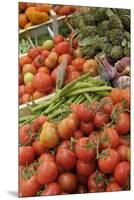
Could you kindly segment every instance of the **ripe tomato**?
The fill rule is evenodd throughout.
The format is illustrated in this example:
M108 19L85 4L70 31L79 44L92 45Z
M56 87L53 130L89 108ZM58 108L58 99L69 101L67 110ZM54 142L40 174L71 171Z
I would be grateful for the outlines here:
M56 161L60 167L64 168L65 169L73 169L71 168L75 167L76 163L76 157L74 152L69 149L65 148L62 148L60 147L57 152L56 157Z
M111 115L111 114L113 110L113 104L112 100L110 96L105 96L107 97L103 97L100 102L100 103L102 106L102 108L103 112L109 115Z
M43 50L41 54L42 55L43 55L45 59L48 57L50 52L47 50Z
M97 128L101 128L106 124L109 122L109 118L108 115L101 111L100 111L96 112L96 113L93 119L94 123L94 124Z
M54 84L55 86L57 78L58 68L54 68L52 72L51 71L51 76Z
M75 123L72 119L66 118L62 120L61 120L58 125L58 133L60 138L63 139L69 139L69 138L74 136L74 132L76 131L76 124Z
M42 163L44 161L48 161L49 160L55 162L56 158L55 160L55 156L49 153L46 152L42 154L41 155L39 158L39 162Z
M35 89L41 92L47 92L51 90L53 86L53 84L51 76L47 74L42 72L38 72L34 77L33 82L33 86L34 84Z
M43 55L39 55L35 57L33 62L36 68L42 67L44 65L45 59Z
M120 162L116 167L114 171L114 177L117 183L121 186L126 186L128 184L130 172L130 163L126 161L122 161L124 162Z
M111 95L112 100L114 104L121 102L121 89L116 88L112 88Z
M55 164L54 162L50 160L46 160L44 161L43 161L37 169L37 175L36 173L37 180L39 183L45 185L43 184L47 184L56 180L58 173L56 162Z
M20 178L19 183L19 190L21 197L30 197L35 196L37 192L38 192L40 188L40 184L38 183L36 179L36 175L33 175L29 178L24 179L26 178Z
M46 96L46 93L45 92L41 92L37 90L33 93L33 99L35 100L42 97Z
M67 53L67 55L70 51L70 46L68 42L66 41L64 41L60 43L55 46L55 51L60 55L62 55Z
M80 130L83 134L83 135L87 136L92 133L92 132L94 129L95 128L93 122L91 121L86 123L86 122L81 121L80 124Z
M104 174L103 174L99 171L95 171L95 172L91 174L88 178L88 188L89 192L93 192L102 191L100 190L104 189L105 185L105 178Z
M77 71L76 67L73 65L68 65L66 68L67 75L69 75L71 72L76 71Z
M101 156L98 160L98 164L99 170L105 173L112 173L114 170L116 166L120 161L120 157L118 153L115 149L109 148L110 149L103 150L100 156Z
M35 66L33 65L35 64L25 64L24 66L23 64L22 71L22 75L26 74L28 72L32 73L34 76L36 74L36 70L37 71Z
M42 125L46 122L47 119L46 116L42 115L38 117L33 121L33 125L35 129L37 132L41 130Z
M40 155L46 151L46 149L43 144L39 141L34 141L32 145L33 149L34 147L35 153L36 155Z
M125 145L120 145L117 149L118 152L120 156L121 161L128 161L128 157L129 147Z
M41 194L41 196L47 196L56 195L60 195L62 191L61 188L60 184L57 183L57 182L53 182L48 184L46 189L44 189L44 190Z
M120 136L120 145L123 145L130 146L130 139L129 138L124 136Z
M50 69L47 67L43 66L39 68L38 68L37 72L43 72L49 75L51 74Z
M69 140L65 140L61 142L57 149L58 150L60 148L65 148L70 149L71 141Z
M119 136L117 132L114 128L105 128L103 132L101 134L101 148L104 149L108 148L109 147L116 149L119 145L120 141L119 140Z
M69 81L72 81L76 79L80 76L80 72L76 71L74 71L70 72L70 74L68 76Z
M37 48L30 48L27 53L30 58L33 59L40 54L40 53Z
M121 94L121 98L125 100L128 107L130 107L130 89L128 88L124 89L122 89Z
M125 135L129 133L130 129L130 114L126 112L122 112L118 114L117 117L117 121L116 119L117 122L115 126L115 128L120 135Z
M58 63L61 64L66 57L67 60L67 65L70 65L72 61L72 58L70 54L64 54L60 56L58 60Z
M31 94L32 95L33 94L35 90L32 82L27 82L25 85L25 91L27 94Z
M76 191L77 187L77 180L76 176L72 173L64 173L59 176L57 181L60 185L63 191L68 193L72 193Z
M69 114L68 118L73 120L76 125L77 128L79 125L79 120L76 114L77 113L72 113L70 114Z
M25 93L25 86L24 85L20 85L19 88L19 97L22 97Z
M89 162L95 157L96 153L96 149L94 144L91 140L86 137L83 137L81 138L76 142L75 149L76 156L82 161L87 163Z
M74 65L75 66L77 70L82 71L82 67L85 61L85 59L83 58L77 58L72 61L72 65Z
M63 35L59 35L61 34L57 35L56 35L53 40L55 44L56 44L60 43L64 41L64 39Z
M83 133L79 130L76 130L74 134L74 137L76 140L82 138L83 137Z
M20 165L24 165L32 163L34 160L35 155L35 151L34 151L33 147L29 146L25 146L23 147L19 147L19 163Z
M83 103L81 104L80 104L77 106L76 113L79 119L85 122L87 122L92 119L92 114L91 109L90 111L84 103Z
M28 124L24 125L19 128L19 144L23 145L26 144L24 145L28 144L27 145L31 143L33 140L35 135L35 131L32 125Z
M32 60L29 56L25 55L23 57L22 55L19 59L19 62L20 66L24 66L26 64L31 64L32 62Z
M100 147L100 141L101 139L100 138L101 136L99 132L92 132L89 136L88 138L96 145L99 145L99 149Z
M105 191L108 192L121 191L122 190L118 183L114 182L110 183L109 182L108 186L107 186Z
M87 163L84 162L80 160L77 160L77 169L78 173L79 173L85 176L88 176L95 171L96 165L95 161L91 161Z
M79 185L82 185L87 186L88 178L88 176L85 176L77 172L76 174Z
M23 94L22 98L21 96L22 104L25 104L31 101L32 100L32 96L30 94L26 93L24 94Z
M72 103L70 106L71 111L77 114L77 110L79 106L78 104Z

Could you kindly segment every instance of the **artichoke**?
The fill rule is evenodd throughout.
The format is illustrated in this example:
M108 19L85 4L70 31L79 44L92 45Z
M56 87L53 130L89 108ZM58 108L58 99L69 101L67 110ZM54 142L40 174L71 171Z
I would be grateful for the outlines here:
M107 31L109 30L109 21L107 20L103 20L103 21L98 23L97 26L97 33L100 37L101 36L107 35Z
M99 22L100 20L100 22L104 20L108 19L107 12L107 8L91 8L90 11L91 15L93 15L95 22Z
M123 25L121 19L116 15L114 14L110 16L109 19L110 29L117 29L115 28L122 30L123 30Z
M128 42L124 48L124 55L128 57L130 56L130 46Z
M120 45L116 45L112 47L110 54L111 58L115 60L118 60L123 57L124 53L123 49Z
M117 45L121 44L121 43L123 39L123 34L121 30L119 29L112 29L109 34L109 36L110 40L113 45Z

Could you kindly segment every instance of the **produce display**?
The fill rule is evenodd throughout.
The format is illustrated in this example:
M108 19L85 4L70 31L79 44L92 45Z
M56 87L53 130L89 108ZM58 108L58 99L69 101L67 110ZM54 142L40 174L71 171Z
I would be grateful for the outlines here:
M131 86L131 57L130 53L131 47L130 39L131 35L130 30L130 11L125 9L97 8L51 5L49 9L53 9L58 15L68 15L75 11L75 13L64 21L59 27L58 34L54 33L53 38L49 31L35 38L19 37L20 42L19 47L20 52L19 61L19 104L24 105L27 112L22 114L20 105L19 129L19 197L45 196L87 193L102 192L109 192L130 190L131 186L130 184L131 174L130 170L131 152L130 146L131 140L130 126L131 106L130 96ZM35 10L35 4L23 3L19 3L21 14L25 14L30 7L31 13L44 11L47 4L36 4ZM40 101L35 101L42 97L47 97ZM53 93L53 97L48 95Z

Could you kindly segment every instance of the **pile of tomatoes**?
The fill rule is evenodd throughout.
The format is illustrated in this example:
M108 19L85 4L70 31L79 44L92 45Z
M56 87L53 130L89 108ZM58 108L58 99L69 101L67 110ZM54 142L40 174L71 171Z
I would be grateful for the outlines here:
M119 89L113 88L110 96L103 97L99 102L93 101L91 105L88 105L84 103L80 104L73 104L70 106L71 112L68 116L57 123L49 122L46 116L42 115L34 119L33 123L24 125L19 128L19 141L20 145L19 150L19 188L20 196L24 197L33 196L42 196L68 194L95 192L102 192L128 190L130 186L130 140L129 142L130 134L130 93L129 89Z
M27 55L24 55L19 58L19 103L24 104L28 102L42 97L54 92L55 90L58 67L62 62L65 57L67 58L66 77L64 84L66 84L71 81L79 77L83 73L87 73L85 72L91 71L91 75L95 76L98 72L98 65L94 59L85 60L80 53L77 41L78 40L74 39L71 45L69 40L65 39L62 35L58 35L52 40L46 40L43 44L43 46L32 48L28 50ZM70 37L71 39L74 33L71 33Z

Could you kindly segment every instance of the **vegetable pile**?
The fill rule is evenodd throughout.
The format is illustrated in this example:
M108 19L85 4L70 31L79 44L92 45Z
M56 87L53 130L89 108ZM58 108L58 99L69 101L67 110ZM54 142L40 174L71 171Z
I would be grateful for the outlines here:
M71 111L68 115L56 122L52 121L43 112L40 116L36 116L30 123L30 121L20 126L19 131L19 166L20 175L19 179L20 189L20 197L37 196L41 196L69 194L93 192L129 190L130 186L130 140L129 142L130 134L130 93L129 89L119 89L113 88L111 91L109 96L104 97L99 100L86 101L79 104L76 103L70 104Z

